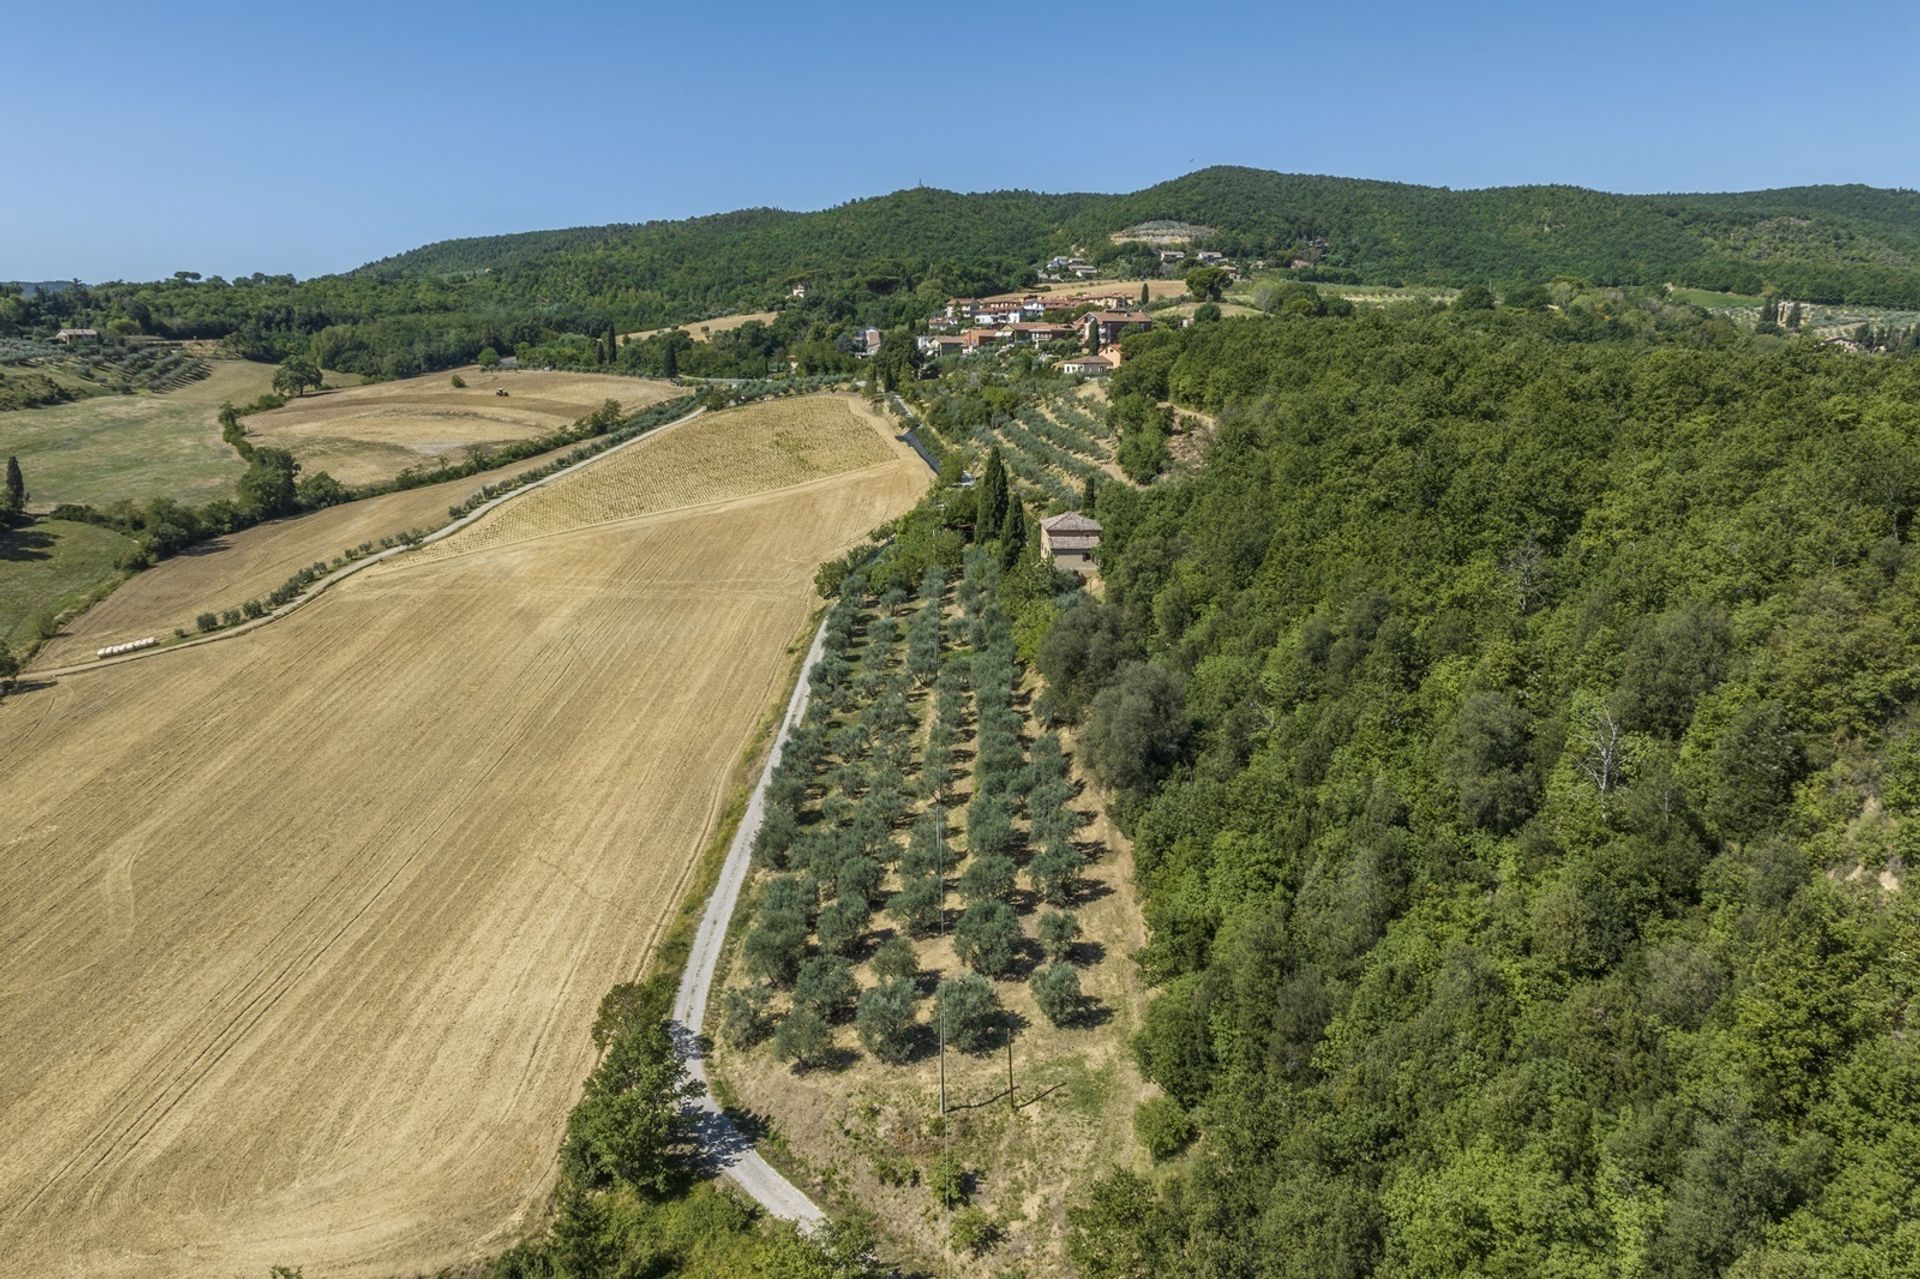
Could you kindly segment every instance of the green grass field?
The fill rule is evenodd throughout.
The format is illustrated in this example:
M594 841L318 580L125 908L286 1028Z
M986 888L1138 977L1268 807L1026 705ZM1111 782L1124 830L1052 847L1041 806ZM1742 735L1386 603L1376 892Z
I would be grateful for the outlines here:
M275 366L238 360L219 360L207 378L164 394L98 395L60 406L0 412L0 456L18 455L35 510L46 510L63 501L104 505L124 498L140 502L160 495L198 504L227 494L244 468L236 455L221 439L216 415L221 402L246 403L269 390Z
M38 640L41 618L54 617L110 586L120 574L114 564L133 543L108 528L67 521L42 520L0 534L0 640L17 656Z

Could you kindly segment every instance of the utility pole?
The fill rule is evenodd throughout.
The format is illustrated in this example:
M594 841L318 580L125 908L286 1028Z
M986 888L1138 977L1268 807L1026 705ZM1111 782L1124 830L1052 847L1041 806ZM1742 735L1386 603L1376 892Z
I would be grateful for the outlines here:
M937 929L938 935L944 936L946 862L945 858L944 825L945 809L943 799L936 795L936 843L939 861L940 894ZM947 1112L947 1087L944 1054L945 1042L943 997L936 986L936 1018L938 1038L939 1089L939 1113L944 1117Z
M1014 1032L1010 1024L1007 1029L1007 1060L1008 1082L1008 1095L1010 1114L1017 1114L1017 1106L1015 1101L1013 1053Z

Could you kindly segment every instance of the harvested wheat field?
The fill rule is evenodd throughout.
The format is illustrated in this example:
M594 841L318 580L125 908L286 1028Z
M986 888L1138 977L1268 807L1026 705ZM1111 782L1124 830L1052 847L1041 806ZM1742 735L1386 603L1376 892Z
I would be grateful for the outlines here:
M442 559L487 547L541 536L553 530L726 500L750 493L805 483L846 468L884 464L899 456L904 446L882 434L890 429L857 396L818 395L773 401L707 416L604 465L588 468L553 485L540 502L513 503L490 518L416 553L423 560ZM716 450L725 452L731 465L717 469L712 460Z
M448 523L448 509L483 487L539 467L566 451L556 450L495 471L354 502L297 517L258 525L195 548L130 578L103 601L72 621L37 653L32 667L44 670L89 660L99 647L151 635L166 637L177 628L192 631L198 613L237 607L249 598L264 597L305 565L326 561L355 546L414 529L433 529Z
M549 1191L562 1122L593 1059L587 1031L603 991L640 970L715 822L725 779L757 722L775 705L806 626L814 567L914 501L926 470L890 440L819 458L798 485L769 489L732 448L759 410L716 414L596 463L642 480L653 447L706 442L704 478L687 462L674 482L708 503L570 529L587 511L568 477L501 509L533 511L537 536L371 567L284 621L244 636L88 674L0 703L0 791L14 834L0 869L0 1131L0 1253L19 1274L109 1276L261 1274L277 1263L332 1277L431 1272L503 1247ZM728 476L768 492L726 498Z
M730 332L750 322L771 325L779 314L772 310L723 316L620 335L622 343L640 341L675 328L685 330L694 341L711 341L714 334Z
M484 373L471 366L454 371L467 385L454 389L450 374L441 373L304 397L272 412L247 417L243 423L253 442L290 450L309 474L324 470L347 485L386 481L411 467L461 460L485 447L538 437L563 428L613 398L629 413L684 392L668 383L590 373L519 371Z

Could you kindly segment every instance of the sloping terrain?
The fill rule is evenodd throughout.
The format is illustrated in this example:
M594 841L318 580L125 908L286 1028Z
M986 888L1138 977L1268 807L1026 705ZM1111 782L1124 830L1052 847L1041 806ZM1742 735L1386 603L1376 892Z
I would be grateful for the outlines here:
M603 523L559 482L501 509L558 507L537 537L378 566L261 632L72 679L0 703L0 799L14 816L0 878L0 1124L13 1138L0 1155L0 1253L25 1273L146 1276L257 1273L281 1263L332 1276L427 1272L501 1247L549 1187L559 1126L591 1062L585 1029L604 990L640 970L713 823L728 769L776 694L809 608L814 567L911 503L927 474L895 443L822 455L804 483L729 498L725 477L765 490L728 447L756 409L706 418L657 441L705 440L710 503ZM652 441L606 459L642 477Z

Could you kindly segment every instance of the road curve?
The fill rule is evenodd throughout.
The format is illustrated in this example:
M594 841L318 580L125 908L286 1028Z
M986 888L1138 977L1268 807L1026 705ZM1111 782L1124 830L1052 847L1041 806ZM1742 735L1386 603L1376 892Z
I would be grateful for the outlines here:
M705 1066L703 1028L716 967L725 945L727 930L750 868L752 847L764 817L767 788L793 728L804 718L810 696L810 674L824 652L825 620L815 634L763 770L753 788L698 928L673 1004L670 1029L693 1078L701 1084L702 1094L690 1105L706 1164L716 1173L724 1173L773 1216L796 1223L809 1233L826 1220L818 1205L763 1159L720 1107L713 1094Z

